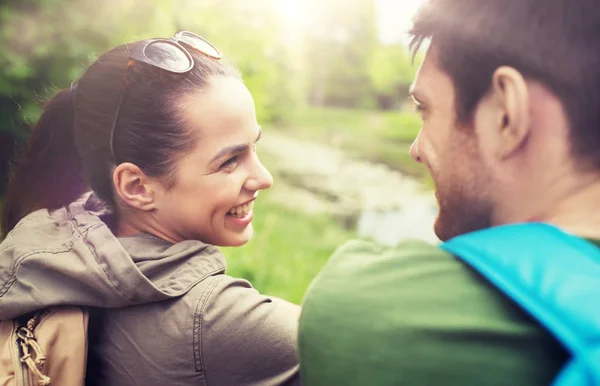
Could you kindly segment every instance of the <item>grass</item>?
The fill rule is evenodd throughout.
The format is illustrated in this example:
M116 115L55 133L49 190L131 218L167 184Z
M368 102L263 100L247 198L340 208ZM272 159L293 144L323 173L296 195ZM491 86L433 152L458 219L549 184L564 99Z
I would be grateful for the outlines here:
M295 137L327 144L338 147L348 152L350 156L388 165L394 169L415 177L430 185L428 173L425 167L413 161L409 153L410 146L418 134L421 126L420 118L414 113L398 111L357 110L325 108L306 108L295 111L289 119L290 123L278 129L288 134Z
M281 297L299 304L303 295L311 281L316 275L336 248L355 235L339 227L334 220L326 216L312 216L282 207L269 201L269 191L265 191L258 199L255 206L256 215L253 223L255 234L252 240L244 246L233 248L220 248L227 257L228 273L233 276L247 279L262 293Z

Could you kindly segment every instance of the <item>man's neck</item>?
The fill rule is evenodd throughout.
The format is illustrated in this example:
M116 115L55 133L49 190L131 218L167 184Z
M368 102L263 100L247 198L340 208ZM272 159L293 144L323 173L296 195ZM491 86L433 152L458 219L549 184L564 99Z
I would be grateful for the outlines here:
M600 240L600 211L598 205L600 194L600 180L593 184L584 186L578 191L573 191L570 196L566 197L559 201L552 207L541 217L541 221L547 222L557 226L571 233L582 237Z
M523 198L519 205L514 205L510 216L506 216L500 223L529 222L544 222L552 224L564 230L585 238L600 239L600 209L598 205L600 197L600 176L588 174L587 175L567 177L565 182L553 184L545 189L537 189L537 194L533 194Z

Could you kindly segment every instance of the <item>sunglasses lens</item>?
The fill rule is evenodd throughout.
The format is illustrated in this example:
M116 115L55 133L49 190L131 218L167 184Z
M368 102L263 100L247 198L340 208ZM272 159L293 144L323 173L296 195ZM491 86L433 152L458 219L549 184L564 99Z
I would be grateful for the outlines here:
M145 56L152 62L152 64L163 69L175 72L183 72L189 69L191 65L191 60L182 49L172 44L162 41L158 41L149 44L144 51Z
M214 58L221 58L221 54L218 49L208 42L202 38L194 34L184 31L177 35L178 40L207 55Z

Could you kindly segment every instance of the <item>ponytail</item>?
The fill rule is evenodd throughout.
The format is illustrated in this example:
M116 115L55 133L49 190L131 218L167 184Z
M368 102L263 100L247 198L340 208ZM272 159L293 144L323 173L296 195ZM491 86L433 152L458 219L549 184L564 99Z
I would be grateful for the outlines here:
M17 165L13 168L9 181L4 202L1 221L2 227L2 233L4 237L11 231L22 218L36 210L44 208L51 210L59 208L72 202L88 189L81 168L81 162L75 143L73 94L76 89L66 89L59 92L50 102L42 114L29 139L25 151Z

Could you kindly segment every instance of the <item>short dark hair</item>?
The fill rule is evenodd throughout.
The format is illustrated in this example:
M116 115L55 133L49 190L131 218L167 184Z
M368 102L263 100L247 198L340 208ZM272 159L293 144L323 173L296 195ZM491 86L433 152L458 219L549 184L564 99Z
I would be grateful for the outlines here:
M596 0L430 0L423 4L413 20L411 48L416 52L424 40L431 38L436 47L440 65L453 81L456 95L456 111L459 122L470 123L475 109L481 99L490 88L493 73L500 66L510 66L521 72L526 78L540 82L560 99L565 109L571 128L571 144L574 152L593 167L600 169L600 2Z
M74 87L60 91L50 102L43 112L30 137L25 151L10 177L2 215L2 230L5 235L26 215L40 208L55 209L70 203L90 188L109 205L114 207L115 201L111 172L116 163L132 162L148 175L161 178L167 188L175 183L174 165L178 158L194 147L198 139L182 120L180 98L208 86L213 76L240 76L239 72L230 66L190 50L195 63L193 69L185 74L174 74L143 63L136 63L121 108L114 138L114 150L118 160L114 159L110 149L110 129L117 110L117 105L124 90L124 81L130 51L141 41L117 47L101 55L85 72Z

